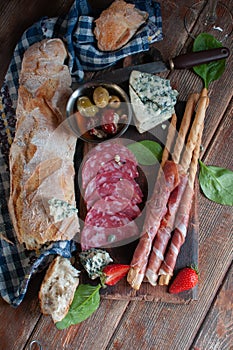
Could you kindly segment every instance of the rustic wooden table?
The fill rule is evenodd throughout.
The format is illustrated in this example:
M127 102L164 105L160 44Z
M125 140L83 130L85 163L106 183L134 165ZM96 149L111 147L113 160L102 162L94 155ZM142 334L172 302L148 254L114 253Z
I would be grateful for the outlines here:
M228 350L233 349L232 284L232 223L233 213L232 208L211 202L198 190L199 214L199 268L201 275L198 290L198 300L180 304L163 302L135 301L102 299L99 309L87 320L80 324L63 331L58 331L49 317L41 316L37 295L43 273L39 275L31 281L29 289L23 303L15 310L0 299L0 350L29 349L29 343L34 339L39 340L44 349L59 350L63 349L128 350L136 349L141 350L171 349L184 350ZM233 68L231 55L228 60L226 70L221 79L211 84L209 90L210 104L207 110L203 140L204 149L201 158L206 164L233 169L233 133ZM24 30L42 15L57 15L68 10L73 1L0 1L0 62L0 84L3 79L15 44ZM183 18L187 7L193 3L189 0L172 1L161 1L162 11L164 40L155 45L161 52L165 60L179 53L189 51L193 42L184 29ZM179 91L179 99L186 100L190 92L201 91L202 81L190 70L171 72L168 76L172 83ZM233 0L221 0L229 6L233 12ZM232 35L224 44L232 50ZM29 11L25 15L25 7Z

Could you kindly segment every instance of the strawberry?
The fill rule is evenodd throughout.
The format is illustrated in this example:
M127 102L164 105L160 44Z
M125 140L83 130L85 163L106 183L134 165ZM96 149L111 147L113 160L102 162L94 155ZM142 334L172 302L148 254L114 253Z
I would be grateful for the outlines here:
M107 285L111 286L114 285L125 276L126 276L128 272L130 267L129 265L117 264L112 264L105 266L102 272L103 272L103 282Z
M198 272L196 267L190 266L192 267L186 267L184 268L180 271L179 272L174 280L171 285L169 289L169 293L174 294L176 294L193 288L198 282Z

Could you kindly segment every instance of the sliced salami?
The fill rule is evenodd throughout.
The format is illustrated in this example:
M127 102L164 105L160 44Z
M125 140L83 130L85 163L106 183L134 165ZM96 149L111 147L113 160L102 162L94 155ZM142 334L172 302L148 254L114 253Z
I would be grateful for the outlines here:
M112 194L116 197L121 197L131 199L133 204L140 203L142 200L143 195L139 185L126 173L122 173L121 171L113 171L99 174L89 182L86 188L83 196L87 206L87 209L91 207L97 200L103 198Z
M94 209L92 209L88 212L84 227L81 234L81 246L83 250L88 249L92 247L110 247L119 246L130 242L137 239L139 233L138 228L134 221L130 221L128 217L124 213L120 213L111 215L99 213Z
M105 213L110 215L114 215L119 213L123 213L131 220L136 218L140 214L140 210L137 205L133 205L131 201L125 198L115 197L111 195L99 200L95 202L92 208L99 212Z
M139 175L137 168L137 164L134 162L130 160L125 161L127 162L119 161L119 162L114 159L111 160L107 162L99 169L98 174L111 171L121 171L122 173L126 173L132 178L137 178Z
M104 169L104 165L114 159L118 163L127 164L128 160L129 161L137 166L137 162L135 157L129 149L122 145L110 142L109 145L105 143L97 146L95 148L91 153L86 159L83 166L82 171L82 187L85 189L88 183L99 173L100 169Z

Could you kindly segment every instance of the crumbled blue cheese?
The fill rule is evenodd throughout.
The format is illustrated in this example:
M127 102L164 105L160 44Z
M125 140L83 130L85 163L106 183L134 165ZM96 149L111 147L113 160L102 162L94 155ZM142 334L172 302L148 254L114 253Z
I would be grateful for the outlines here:
M108 265L109 263L113 261L110 256L109 253L101 249L91 248L91 249L84 251L79 254L80 261L83 266L87 272L89 277L92 279L94 279L100 276L104 267Z
M48 200L50 215L54 217L54 221L55 223L65 219L72 216L78 212L77 208L73 206L67 202L56 198L51 198L53 199Z
M140 133L151 129L157 125L169 119L174 112L174 107L176 103L177 99L178 92L172 88L170 84L170 80L162 78L158 76L152 74L135 71L131 72L129 88L131 101L134 112L135 124Z

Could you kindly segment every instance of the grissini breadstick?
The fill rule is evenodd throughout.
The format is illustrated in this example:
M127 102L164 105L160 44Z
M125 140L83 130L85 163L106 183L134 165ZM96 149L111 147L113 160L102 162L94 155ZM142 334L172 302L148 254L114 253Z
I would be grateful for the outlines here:
M165 163L168 159L172 149L173 141L175 137L176 131L177 117L175 113L172 116L170 125L169 126L167 138L162 155L161 166L160 168L161 170Z
M128 283L137 291L140 287L144 277L153 241L161 221L167 210L167 202L170 194L177 185L178 181L178 170L176 164L167 160L169 155L168 151L172 144L172 140L176 126L176 115L173 115L171 124L168 130L168 132L165 149L163 156L163 167L159 172L151 199L147 205L146 217L142 235L136 248L131 262L131 266L127 278Z
M202 91L198 104L196 114L190 131L185 149L180 163L183 168L185 172L187 172L191 162L193 151L198 141L198 136L205 118L206 110L208 106L209 100L208 96L208 92L206 88L205 87Z
M173 161L177 163L178 164L180 160L180 156L185 144L185 139L189 129L193 113L194 113L195 108L200 96L198 93L192 93L194 94L190 94L189 98L188 98L184 113L179 130L176 140L173 153L172 156Z
M200 148L203 130L204 124L202 123L200 131L198 137L198 142L197 142L194 150L189 173L188 183L185 190L178 213L176 220L176 228L174 231L171 242L169 246L164 260L160 268L159 273L160 276L159 281L159 285L168 285L169 282L173 274L173 272L180 249L185 240L187 232L189 221L190 214L194 192L194 184L197 171Z

